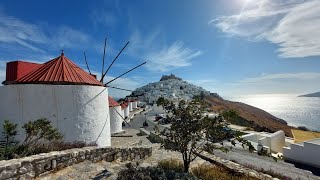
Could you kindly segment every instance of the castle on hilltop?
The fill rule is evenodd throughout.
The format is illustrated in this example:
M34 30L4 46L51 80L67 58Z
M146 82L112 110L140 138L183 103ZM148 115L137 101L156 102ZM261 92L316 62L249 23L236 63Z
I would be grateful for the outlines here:
M163 75L160 80L161 81L163 81L171 79L182 80L182 78L177 77L173 74L170 75L166 76L168 75Z

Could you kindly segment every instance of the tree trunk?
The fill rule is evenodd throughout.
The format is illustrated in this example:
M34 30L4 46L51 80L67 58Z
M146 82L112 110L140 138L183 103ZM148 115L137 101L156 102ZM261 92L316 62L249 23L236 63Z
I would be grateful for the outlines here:
M184 172L187 173L188 173L189 169L190 162L187 161L189 160L184 160Z

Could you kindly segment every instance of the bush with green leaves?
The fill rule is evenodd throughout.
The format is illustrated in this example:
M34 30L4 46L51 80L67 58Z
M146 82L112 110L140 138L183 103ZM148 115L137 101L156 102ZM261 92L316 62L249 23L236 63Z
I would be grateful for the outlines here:
M79 141L71 142L63 142L63 135L55 128L51 125L50 121L45 118L41 118L34 121L30 121L24 124L22 128L25 134L25 138L22 142L18 143L15 139L16 135L18 134L17 129L17 124L14 124L7 120L4 121L3 126L2 140L0 142L0 159L11 159L15 157L21 157L26 156L53 151L64 150L74 148L79 148L87 146L95 146L95 143L88 144L84 142Z
M206 114L207 108L207 104L199 98L189 102L181 101L177 104L176 104L160 97L157 102L160 105L166 110L167 118L171 122L171 126L160 132L159 129L155 128L156 134L164 140L161 143L161 147L168 150L180 152L183 160L184 172L188 172L190 164L197 156L196 153L200 153L203 151L213 152L214 149L219 149L226 152L233 148L229 146L228 147L224 146L225 141L229 142L234 146L238 143L244 147L249 149L250 153L254 150L253 146L247 141L236 135L231 129L227 128L227 123L223 120L222 116L210 117ZM215 144L220 142L220 145Z
M63 135L55 128L51 125L50 121L45 118L41 118L34 121L30 121L24 124L22 127L25 133L25 138L19 146L16 151L16 153L20 156L27 156L40 153L46 152L46 150L45 146L51 142L62 141L63 139Z
M13 124L9 122L11 121L5 120L4 119L3 128L3 133L2 131L3 140L0 141L0 151L1 159L10 159L13 157L13 153L16 146L18 142L15 139L16 134L17 136L17 124Z

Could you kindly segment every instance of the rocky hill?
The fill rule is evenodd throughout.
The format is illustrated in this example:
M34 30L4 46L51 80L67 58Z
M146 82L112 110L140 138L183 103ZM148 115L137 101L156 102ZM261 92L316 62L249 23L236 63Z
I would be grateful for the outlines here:
M228 101L223 99L216 93L212 93L198 86L189 83L176 76L172 74L168 76L162 76L159 82L150 83L133 91L131 95L132 96L138 97L139 100L149 103L155 103L159 97L163 97L172 101L187 100L191 100L195 96L201 96L205 97L205 100L211 104L213 109L217 112L222 112L226 110L234 109L238 112L240 117L251 123L258 125L264 130L271 131L283 130L287 136L292 136L291 131L291 127L287 125L286 121L278 118L260 109L243 103Z
M132 92L132 96L136 96L139 100L150 103L156 102L156 101L159 97L163 97L174 101L185 100L191 100L194 96L205 95L210 95L210 92L205 90L201 87L191 84L172 74L168 76L164 75L158 82L150 83L142 87L138 88L134 91ZM218 95L213 93L211 94L218 97Z
M320 92L316 92L316 93L307 94L299 96L300 97L320 97Z

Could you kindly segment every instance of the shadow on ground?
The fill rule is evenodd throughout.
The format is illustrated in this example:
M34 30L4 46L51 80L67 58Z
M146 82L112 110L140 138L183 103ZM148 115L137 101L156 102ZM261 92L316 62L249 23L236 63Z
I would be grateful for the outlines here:
M284 161L292 164L297 168L302 169L309 171L311 171L314 175L319 176L320 176L320 168L318 168L311 166L296 162L286 160Z

